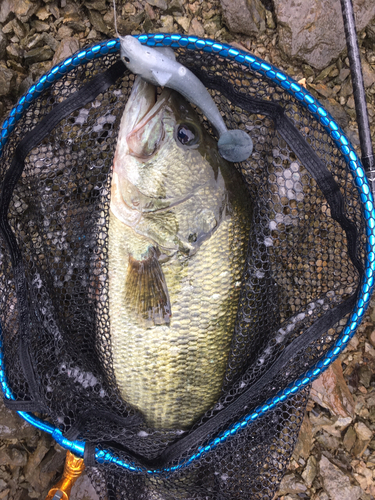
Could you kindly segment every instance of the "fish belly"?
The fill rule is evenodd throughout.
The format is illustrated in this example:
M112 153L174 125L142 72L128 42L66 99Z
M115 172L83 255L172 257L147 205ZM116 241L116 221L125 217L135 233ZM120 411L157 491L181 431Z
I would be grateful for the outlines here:
M136 318L133 312L127 308L124 299L129 256L125 242L129 237L129 229L111 213L109 231L109 305L113 366L117 384L123 399L141 411L148 425L155 428L176 429L187 428L215 403L220 395L235 323L240 287L240 281L245 259L248 233L248 228L242 227L232 219L224 220L210 238L203 243L195 255L189 258L182 255L162 265L170 299L172 316L169 325L159 325L148 327Z

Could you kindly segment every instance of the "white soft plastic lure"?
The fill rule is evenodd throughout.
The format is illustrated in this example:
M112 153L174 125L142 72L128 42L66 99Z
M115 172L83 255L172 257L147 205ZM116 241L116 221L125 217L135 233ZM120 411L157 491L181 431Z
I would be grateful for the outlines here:
M245 160L251 155L253 148L253 141L245 131L239 129L233 130L228 130L220 113L210 94L200 80L188 69L177 61L172 48L153 48L142 45L140 41L132 36L128 35L123 37L119 35L121 47L121 57L128 69L150 83L157 86L164 86L175 90L201 110L216 130L219 136L218 149L221 156L230 162L240 162Z

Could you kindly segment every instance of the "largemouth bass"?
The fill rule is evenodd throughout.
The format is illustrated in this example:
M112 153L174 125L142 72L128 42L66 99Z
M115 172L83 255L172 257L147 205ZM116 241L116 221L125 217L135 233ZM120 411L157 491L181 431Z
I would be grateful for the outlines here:
M219 156L216 143L201 125L198 116L185 99L175 91L166 88L156 99L156 87L137 76L122 118L114 160L111 193L108 249L109 253L109 305L113 367L122 398L142 412L148 425L156 428L186 429L217 401L221 390L234 328L242 273L245 260L251 217L251 202L242 178L235 168Z

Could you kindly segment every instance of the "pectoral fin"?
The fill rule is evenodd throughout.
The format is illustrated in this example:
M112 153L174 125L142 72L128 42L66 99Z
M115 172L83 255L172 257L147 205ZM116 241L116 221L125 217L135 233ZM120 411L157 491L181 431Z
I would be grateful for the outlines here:
M154 248L149 249L147 257L143 260L137 260L129 255L129 261L126 282L125 302L127 307L137 314L142 321L146 321L147 325L161 325L170 323L171 312L171 308L168 290L163 271L157 257L157 252Z

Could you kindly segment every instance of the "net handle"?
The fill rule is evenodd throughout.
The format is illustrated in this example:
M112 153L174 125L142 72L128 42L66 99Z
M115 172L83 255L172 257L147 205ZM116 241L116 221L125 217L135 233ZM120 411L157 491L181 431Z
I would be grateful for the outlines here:
M361 159L371 186L372 193L375 197L375 162L371 138L366 99L360 55L358 41L356 31L354 14L352 0L340 0L341 4L348 55L352 80L354 98L362 158Z

